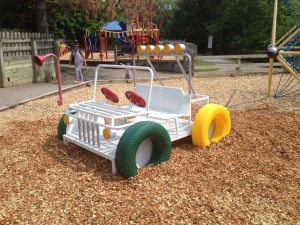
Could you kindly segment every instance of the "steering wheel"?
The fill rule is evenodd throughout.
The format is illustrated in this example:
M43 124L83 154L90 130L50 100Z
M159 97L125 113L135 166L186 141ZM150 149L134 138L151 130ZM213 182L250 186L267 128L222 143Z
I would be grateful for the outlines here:
M106 97L105 98L115 103L118 103L119 101L119 97L110 89L106 87L102 87L101 90L102 94Z
M146 106L146 102L143 97L132 91L126 91L125 94L126 98L132 103L140 107L144 107Z

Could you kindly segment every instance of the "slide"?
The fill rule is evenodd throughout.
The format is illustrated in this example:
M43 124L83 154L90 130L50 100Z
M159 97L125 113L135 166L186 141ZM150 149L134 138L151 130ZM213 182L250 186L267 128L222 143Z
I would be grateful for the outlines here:
M123 37L116 36L116 41L120 43L122 45L126 45L130 46L131 45L129 41L124 39Z

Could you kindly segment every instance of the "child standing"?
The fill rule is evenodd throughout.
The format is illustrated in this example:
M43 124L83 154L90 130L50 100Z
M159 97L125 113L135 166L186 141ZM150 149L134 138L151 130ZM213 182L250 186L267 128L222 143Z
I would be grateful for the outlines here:
M74 59L75 71L75 78L74 83L83 82L83 77L81 69L84 64L86 67L86 61L81 49L79 49L79 44L75 44L74 46L74 50L71 55L70 57L69 64L71 64L72 60L73 59Z

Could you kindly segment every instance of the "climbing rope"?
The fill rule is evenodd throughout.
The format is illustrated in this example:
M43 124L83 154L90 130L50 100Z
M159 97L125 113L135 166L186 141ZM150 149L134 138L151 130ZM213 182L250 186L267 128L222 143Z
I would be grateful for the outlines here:
M283 69L274 95L275 99L277 97L289 97L294 96L299 94L300 96L300 83L292 74L288 74L288 76L285 72L285 69Z
M300 60L299 56L293 55L283 55L283 58L290 64L293 69L299 73L300 73Z

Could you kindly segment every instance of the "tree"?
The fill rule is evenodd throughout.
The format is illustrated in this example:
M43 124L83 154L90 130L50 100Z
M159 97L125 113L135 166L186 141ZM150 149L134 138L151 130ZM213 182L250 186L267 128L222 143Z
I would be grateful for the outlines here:
M215 7L219 1L217 0L209 0L211 1L203 0L179 0L177 7L174 12L173 22L171 26L170 34L170 38L174 39L178 39L185 40L189 42L192 42L198 45L199 51L202 52L206 50L207 43L207 39L209 34L206 28L207 24L211 21L215 14Z
M48 25L47 8L47 0L37 0L36 3L36 30L41 33L48 33L49 29L48 30Z
M227 53L246 53L253 52L253 50L265 49L267 45L267 40L269 40L269 35L271 30L273 11L273 5L271 5L269 0L258 0L246 1L238 0L234 1L230 0L222 0L217 8L217 14L214 20L207 26L207 30L214 36L215 42L216 53L226 54Z
M176 9L178 0L164 0L157 9L156 14L154 17L154 21L160 29L160 37L163 38L167 39L170 38L169 35L170 31L171 33L171 28L172 20L174 17L174 12Z
M47 15L47 11L53 9L60 7L65 9L65 13L68 14L75 11L80 11L85 21L101 17L103 19L112 19L119 13L124 14L127 19L132 21L137 15L142 15L142 19L145 21L148 21L149 17L154 14L161 0L146 0L142 1L132 0L117 0L119 1L111 0L102 1L100 0L71 0L67 1L63 0L36 0L37 8L37 31L42 32L46 31L48 24L45 22L48 21ZM53 13L49 15L50 19L54 19ZM46 2L48 5L48 9L46 6Z
M79 0L71 0L67 1L63 0L36 0L36 6L37 4L36 13L36 28L38 32L48 32L48 22L50 19L55 20L56 15L55 11L60 9L63 8L66 15L68 15L73 16L69 14L77 10L80 11L85 20L87 21L91 18L96 18L98 15L100 11L100 0L87 0L83 1ZM49 18L48 17L48 13L46 13L50 11Z
M2 0L0 6L1 15L0 18L0 28L8 30L15 30L17 31L22 30L31 31L35 31L35 20L32 16L32 14L33 16L35 11L32 6L34 5L33 2L34 0L21 1L15 0Z
M174 39L182 39L197 44L199 52L204 53L207 51L207 41L209 35L213 35L214 39L213 46L213 50L215 54L232 54L236 53L243 54L253 52L264 52L267 46L270 42L271 35L274 0L253 0L249 1L239 0L179 0L177 8L174 14L172 29L170 36ZM278 22L279 26L278 33L279 37L286 30L288 18L283 7L283 2L280 1L279 7Z

